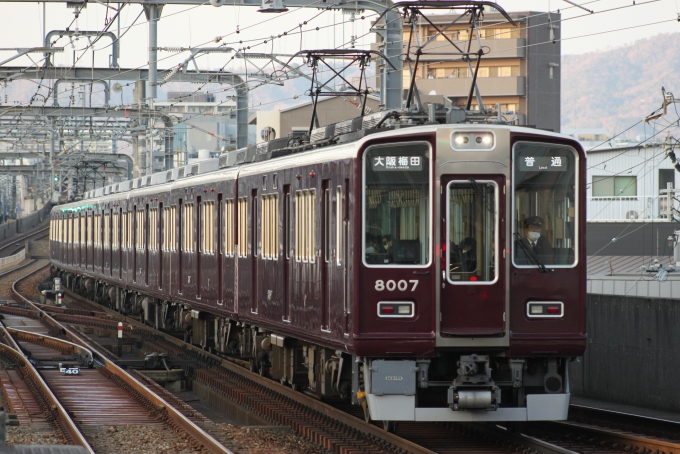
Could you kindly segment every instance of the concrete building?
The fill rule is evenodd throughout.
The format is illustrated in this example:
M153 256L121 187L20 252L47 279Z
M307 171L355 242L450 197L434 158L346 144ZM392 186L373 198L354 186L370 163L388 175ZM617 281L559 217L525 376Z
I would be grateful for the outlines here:
M249 124L256 125L256 135L258 143L286 136L294 131L308 131L311 123L313 107L313 103L309 101L304 103L277 111L259 111L250 116ZM317 105L317 116L319 120L319 127L361 116L361 99L351 96L349 97L333 97L321 98ZM377 112L379 105L379 98L368 96L366 104L366 113Z
M173 121L173 125L158 124L153 128L151 137L146 136L147 174L185 165L193 159L213 157L226 150L235 149L237 137L236 103L233 99L217 100L213 94L194 94L190 96L180 92L168 92L168 101L155 101L155 106L160 107L164 113L181 121ZM254 143L254 128L249 128L248 143ZM215 135L227 138L228 142L217 139ZM149 165L153 168L148 170Z
M508 120L516 119L517 124L534 126L538 128L555 131L560 131L560 60L561 52L559 27L560 15L527 11L509 14L518 25L514 28L501 14L492 12L485 13L479 35L484 55L481 61L477 82L485 107L500 104L504 117ZM440 34L424 48L416 75L416 83L423 103L443 103L447 105L464 105L471 88L471 74L466 63L458 55L452 58L451 54L459 52ZM469 37L469 25L467 19L447 28L456 15L445 14L428 16L429 20L442 29L446 28L445 34L461 48L466 47ZM422 43L439 32L422 18L418 26L418 35ZM409 87L411 74L405 61L403 75L403 85L405 92ZM473 37L470 52L479 51L477 39ZM404 44L408 44L411 30L405 26ZM473 108L477 106L477 100L473 99Z

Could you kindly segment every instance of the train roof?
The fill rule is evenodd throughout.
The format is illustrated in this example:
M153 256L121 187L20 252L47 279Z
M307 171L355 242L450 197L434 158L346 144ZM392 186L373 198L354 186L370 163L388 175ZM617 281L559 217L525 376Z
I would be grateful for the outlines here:
M444 110L443 123L431 121L427 124L413 124L408 115L401 115L394 111L383 111L315 129L305 136L293 133L288 137L274 140L223 153L219 158L207 160L91 190L84 194L85 206L91 207L111 201L156 193L162 186L173 190L206 183L304 165L326 162L331 159L355 158L358 151L366 141L387 137L395 138L433 132L444 127L466 130L477 129L507 130L563 139L574 140L567 135L527 127L504 124L477 122L448 122L454 116L447 113L457 110ZM84 206L82 201L58 206L58 210ZM403 124L402 116L410 120Z

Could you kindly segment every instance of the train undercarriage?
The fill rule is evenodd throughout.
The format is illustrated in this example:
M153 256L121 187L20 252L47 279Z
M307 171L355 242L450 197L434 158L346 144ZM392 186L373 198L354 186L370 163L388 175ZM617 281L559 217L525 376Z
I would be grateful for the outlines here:
M53 277L60 277L67 288L80 295L128 316L137 317L143 324L173 334L216 355L248 361L250 369L299 391L321 398L347 399L363 407L365 418L389 422L403 420L442 421L490 421L555 420L566 419L569 396L568 365L570 358L550 357L507 358L500 352L439 350L433 358L360 358L349 353L280 334L264 328L193 309L187 305L159 300L88 277L77 275L53 268Z

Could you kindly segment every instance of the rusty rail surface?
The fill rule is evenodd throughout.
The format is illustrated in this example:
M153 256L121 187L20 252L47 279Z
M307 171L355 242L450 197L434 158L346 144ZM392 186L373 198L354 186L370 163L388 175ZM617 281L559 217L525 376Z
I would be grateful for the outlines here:
M162 399L110 360L104 357L100 357L110 377L130 392L143 398L164 414L168 423L185 432L205 448L215 453L233 454L232 452ZM89 349L88 345L76 334L62 325L53 317L17 291L15 282L12 287L12 294L15 299L33 308L33 312L38 314L37 318L52 330L60 333L66 337L73 343ZM114 324L117 329L117 322L110 320L102 320L103 328L111 329ZM61 317L81 319L88 318L81 316L66 316L62 314ZM8 308L16 312L17 308L0 307L0 312ZM25 313L26 309L20 309ZM91 323L91 318L87 319Z
M0 350L5 357L9 358L17 364L22 370L26 383L33 393L38 393L37 399L46 414L46 419L56 426L64 439L70 441L71 444L83 447L93 454L95 453L85 438L59 401L34 367L23 355L18 345L4 326L0 324L1 331L3 339L11 345L0 344Z
M276 382L253 373L227 360L210 355L210 361L239 376L243 379L249 380L262 387L267 388L318 413L323 417L345 425L351 429L369 436L384 443L388 443L397 449L416 454L435 454L431 450L393 434L387 432L375 426L344 412L340 411L332 406L282 385ZM150 334L155 338L161 338L176 347L179 351L183 350L207 358L208 352L175 338L156 331L132 319L126 317L125 331L130 332ZM65 294L73 299L93 304L88 300L66 289ZM119 315L109 309L101 307L107 311ZM108 329L115 329L112 322ZM92 318L87 323L92 324ZM311 439L320 442L312 436ZM214 378L208 381L215 382Z

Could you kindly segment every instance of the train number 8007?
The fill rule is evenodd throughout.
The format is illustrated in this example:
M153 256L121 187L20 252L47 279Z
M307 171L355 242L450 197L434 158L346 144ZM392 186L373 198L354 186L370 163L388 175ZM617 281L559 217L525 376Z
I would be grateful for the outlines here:
M375 283L375 291L385 291L383 290L391 291L399 290L400 291L407 291L411 285L410 291L415 291L418 285L419 281L417 280L408 280L410 281L402 280L397 281L393 280L384 281L382 280L377 280Z

